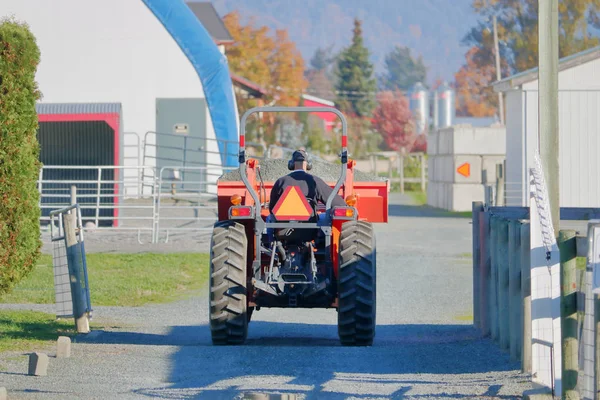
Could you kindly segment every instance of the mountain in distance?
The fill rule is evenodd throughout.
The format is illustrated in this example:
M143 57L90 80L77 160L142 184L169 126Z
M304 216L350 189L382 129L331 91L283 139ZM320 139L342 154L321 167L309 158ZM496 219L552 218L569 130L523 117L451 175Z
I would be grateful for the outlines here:
M431 85L437 78L449 81L454 81L454 74L464 62L464 56L468 48L460 43L465 35L476 22L476 15L471 6L473 0L304 0L300 1L284 0L211 0L217 11L221 16L238 9L244 24L253 17L256 25L265 25L272 29L288 29L291 38L302 53L307 65L318 47L326 48L332 45L336 52L350 44L354 18L357 17L363 21L363 32L365 39L365 44L369 49L378 75L384 71L384 60L387 53L396 45L411 47L413 56L422 55L428 68L427 83Z

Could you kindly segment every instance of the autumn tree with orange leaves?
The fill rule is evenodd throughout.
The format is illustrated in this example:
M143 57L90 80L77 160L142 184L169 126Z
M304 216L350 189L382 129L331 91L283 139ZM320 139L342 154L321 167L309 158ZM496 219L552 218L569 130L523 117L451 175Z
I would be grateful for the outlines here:
M457 103L457 115L462 116L484 117L495 116L498 106L498 96L490 85L495 80L496 76L495 66L491 64L481 66L477 64L476 57L480 51L478 47L473 47L466 53L466 62L455 75L455 79Z
M277 30L273 33L265 26L256 27L252 19L246 26L241 24L239 12L235 11L224 16L223 20L235 43L227 48L226 54L230 69L234 73L260 85L267 90L266 103L275 100L277 105L288 106L295 106L299 104L301 94L306 88L308 84L304 76L305 64L302 56L294 42L290 40L287 30ZM244 108L254 106L241 101L240 112L245 112Z
M497 29L501 62L502 77L536 67L538 63L538 0L472 0L472 6L475 12L480 17L475 26L471 28L463 40L464 44L471 48L466 55L466 63L456 75L457 103L457 115L490 116L496 114L498 96L489 85L496 80L495 59L492 18L497 16ZM558 4L559 32L559 58L565 57L598 45L600 41L596 30L600 27L600 0L560 0Z

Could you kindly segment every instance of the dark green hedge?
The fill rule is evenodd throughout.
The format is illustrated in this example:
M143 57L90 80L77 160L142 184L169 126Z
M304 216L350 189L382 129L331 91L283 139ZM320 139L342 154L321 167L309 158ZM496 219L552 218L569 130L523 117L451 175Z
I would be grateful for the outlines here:
M0 25L0 295L10 291L12 287L30 272L38 260L41 245L39 222L40 215L38 190L36 182L39 172L39 146L36 135L38 122L35 105L40 96L35 79L35 75L40 57L40 53L34 37L27 26L11 20L1 20Z

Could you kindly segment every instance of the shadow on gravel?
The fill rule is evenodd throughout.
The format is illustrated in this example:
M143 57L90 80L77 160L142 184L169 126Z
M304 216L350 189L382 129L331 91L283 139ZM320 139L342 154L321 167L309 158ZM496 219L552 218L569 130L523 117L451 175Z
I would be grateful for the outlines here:
M489 340L480 338L476 330L470 325L381 325L377 327L377 335L373 347L344 347L338 343L336 325L326 325L265 322L254 321L250 323L247 343L242 346L212 346L208 326L174 326L167 335L142 334L121 332L102 332L98 336L79 341L101 343L181 346L171 357L171 371L168 382L176 382L170 386L153 389L143 389L137 393L151 397L174 398L204 398L210 390L210 398L233 398L243 392L283 391L287 393L302 393L310 398L348 398L348 394L359 394L397 397L414 386L436 387L436 398L464 398L468 396L456 395L456 385L465 389L485 386L485 375L495 372L517 370L519 365L510 362L508 355L502 352ZM499 399L498 387L486 386L481 392ZM452 378L455 374L477 374L481 375Z
M390 204L388 207L389 216L402 217L438 218L452 218L471 219L471 212L452 212L428 206L424 205L422 206L412 205Z

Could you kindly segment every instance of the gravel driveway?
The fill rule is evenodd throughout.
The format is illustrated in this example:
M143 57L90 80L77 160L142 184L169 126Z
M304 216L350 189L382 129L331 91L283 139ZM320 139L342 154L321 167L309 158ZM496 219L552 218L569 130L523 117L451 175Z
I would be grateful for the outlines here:
M412 206L406 197L392 194L389 224L377 226L378 254L378 325L374 346L366 348L345 348L338 344L335 310L291 310L265 309L254 313L246 345L237 347L215 347L211 345L207 321L207 295L199 292L198 297L172 304L135 308L95 307L94 319L111 327L76 339L70 359L56 359L52 348L48 377L26 376L27 356L11 354L0 355L0 360L8 369L0 372L0 386L7 386L10 399L118 399L169 398L248 399L285 398L289 399L480 398L520 398L521 393L530 387L528 377L519 373L519 365L510 362L508 356L487 339L481 339L472 327L471 234L470 220ZM283 392L289 397L275 396Z

